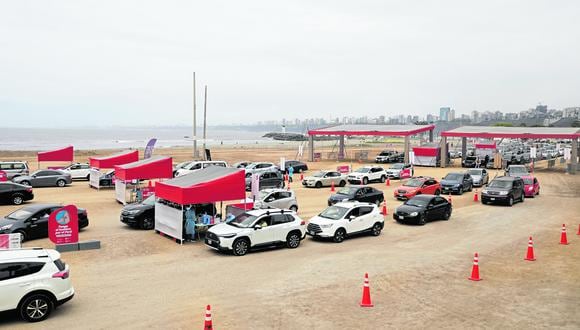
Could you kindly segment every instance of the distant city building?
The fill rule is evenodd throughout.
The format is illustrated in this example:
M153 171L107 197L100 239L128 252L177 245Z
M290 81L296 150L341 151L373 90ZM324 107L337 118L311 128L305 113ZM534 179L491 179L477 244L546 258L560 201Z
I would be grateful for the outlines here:
M576 118L580 120L580 107L568 107L563 109L563 117L568 118Z
M472 111L471 119L473 123L477 123L480 122L480 115L478 111Z
M439 119L442 121L449 121L449 116L451 109L450 107L441 107L440 110Z
M449 112L448 122L449 121L454 121L456 117L455 109L451 109Z

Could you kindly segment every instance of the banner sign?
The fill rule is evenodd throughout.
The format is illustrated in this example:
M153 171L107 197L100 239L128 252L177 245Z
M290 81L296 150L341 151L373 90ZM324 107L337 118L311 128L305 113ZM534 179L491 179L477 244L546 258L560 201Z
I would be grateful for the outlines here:
M258 198L259 192L259 174L254 173L251 177L251 194L254 198Z
M571 160L571 148L565 148L564 151L564 159L567 160Z
M530 158L531 158L535 159L537 156L537 148L535 147L531 147L530 150Z
M339 165L341 166L337 166L337 172L344 174L352 172L350 170L350 166L348 165Z
M157 139L155 138L153 138L149 140L146 146L144 154L144 159L147 159L151 157L153 153L154 147L156 143Z
M78 243L78 211L76 205L68 205L56 210L50 214L49 218L48 227L49 237L52 242L58 245L61 244Z
M280 170L284 172L286 168L285 167L285 157L280 157Z
M402 170L401 169L400 175L400 179L409 178L413 177L412 176L412 167L410 168L406 168Z
M7 174L5 171L0 171L0 182L3 182L8 181Z
M21 235L19 234L0 234L0 249L16 249L21 248Z

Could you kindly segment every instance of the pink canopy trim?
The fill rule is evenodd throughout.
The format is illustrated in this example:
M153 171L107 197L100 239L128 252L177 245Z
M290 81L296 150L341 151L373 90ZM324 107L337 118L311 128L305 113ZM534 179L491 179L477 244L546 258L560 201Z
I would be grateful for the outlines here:
M135 180L142 180L162 178L172 178L173 174L173 166L171 157L157 156L131 163L114 166L115 170L115 177L120 180L126 181Z
M494 142L492 143L479 143L475 144L475 148L478 149L496 149L496 143Z
M102 157L90 157L89 160L90 166L101 169L109 169L113 168L117 165L121 165L138 161L139 159L139 152L137 150L124 152Z
M37 159L40 163L40 161L65 161L72 162L74 158L74 146L69 146L64 148L50 151L40 152L37 153Z
M415 156L419 156L436 157L439 153L439 147L413 147L413 151L415 155Z

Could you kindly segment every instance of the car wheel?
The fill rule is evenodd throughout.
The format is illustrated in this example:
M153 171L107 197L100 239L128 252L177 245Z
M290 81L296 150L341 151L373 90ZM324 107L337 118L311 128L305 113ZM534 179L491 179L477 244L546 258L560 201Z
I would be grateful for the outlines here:
M540 195L540 191L539 188L536 194L536 195Z
M283 188L284 184L283 182L279 182L276 186L276 188L280 188L279 189Z
M470 185L469 187L469 191L470 193L473 189L473 185Z
M64 187L66 184L67 183L63 180L57 180L56 185L58 187Z
M368 178L364 177L363 180L363 185L367 185L368 183Z
M232 247L233 247L233 254L237 256L241 256L246 255L250 247L250 242L246 239L237 239L234 243Z
M31 186L30 181L25 180L20 182L22 185Z
M526 194L522 193L520 201L522 204L525 200L525 195Z
M20 195L16 195L12 197L12 204L15 205L21 205L23 202L24 201L22 196Z
M86 176L86 180L89 181L90 181L90 174Z
M508 206L511 206L509 207L513 206L514 202L514 201L513 197L510 197L508 201Z
M315 187L317 188L321 188L322 186L322 184L319 180L317 183L316 181Z
M382 229L382 225L379 223L375 223L372 228L372 230L371 232L373 236L379 236L381 233Z
M440 195L441 193L442 192L438 189L435 191L435 195Z
M384 183L386 181L386 177L384 175L380 177L382 178L380 179L381 183Z
M458 195L462 195L463 193L463 187L460 187L458 193Z
M451 210L449 209L447 209L444 214L443 216L443 220L449 220L449 219L451 215Z
M336 243L340 243L344 241L346 235L346 231L344 229L340 228L335 232L335 233L333 237L333 241Z
M21 243L25 241L27 238L27 236L25 232L21 230L17 230L19 231L15 231L14 234L20 234L20 241Z
M150 217L145 217L141 222L140 227L141 229L146 230L150 230L154 228L155 224L154 219L153 219Z
M37 322L45 320L50 314L54 308L54 303L50 297L44 294L33 294L23 300L19 307L19 311L21 318L29 322Z
M298 211L298 207L296 205L292 205L289 209L294 212L297 212Z
M340 187L344 187L346 184L346 182L344 181L340 181L339 185Z
M420 215L418 224L422 226L426 224L426 220L425 215L424 213L420 213L422 214Z
M301 238L299 234L296 232L293 232L289 233L286 240L286 244L287 248L292 248L290 249L297 248L300 244Z

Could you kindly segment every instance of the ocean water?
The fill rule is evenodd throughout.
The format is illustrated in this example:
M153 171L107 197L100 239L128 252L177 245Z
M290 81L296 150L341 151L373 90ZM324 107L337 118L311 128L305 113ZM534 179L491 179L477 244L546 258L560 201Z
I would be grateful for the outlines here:
M192 146L192 129L186 127L142 128L129 128L115 127L113 128L67 128L59 129L27 128L0 128L0 150L49 150L65 146L72 145L78 150L144 148L150 138L158 138L156 147ZM272 139L262 138L266 131L253 131L234 128L230 129L216 129L208 128L206 144L210 146L214 145L257 144L272 142ZM202 138L202 129L197 129L198 136ZM201 138L198 142L199 147L202 143Z

